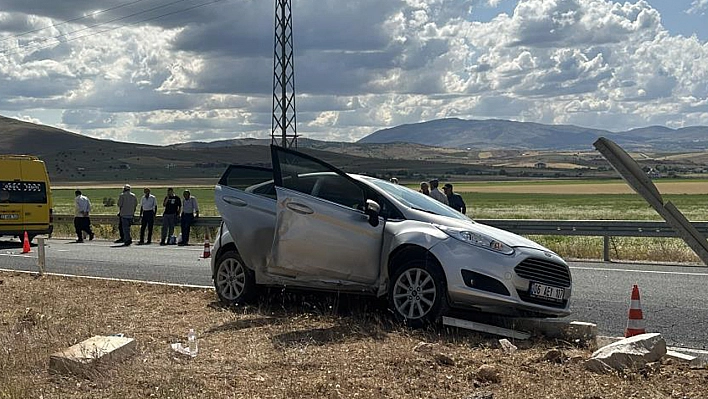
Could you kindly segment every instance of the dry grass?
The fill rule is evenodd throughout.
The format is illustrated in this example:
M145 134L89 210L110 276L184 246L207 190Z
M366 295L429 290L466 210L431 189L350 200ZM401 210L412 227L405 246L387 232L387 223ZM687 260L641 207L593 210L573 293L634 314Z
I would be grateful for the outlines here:
M582 362L591 352L559 342L516 343L523 349L509 355L503 353L495 339L453 330L410 331L389 321L388 315L368 301L346 301L334 296L309 296L275 293L261 299L259 306L227 309L215 305L213 291L149 285L54 277L34 278L26 274L1 273L0 291L3 305L0 311L0 398L145 398L172 398L214 397L223 398L469 398L488 391L496 398L704 398L708 396L708 370L690 370L687 366L666 362L656 369L623 374L599 375L583 370ZM120 333L138 340L138 352L120 366L97 367L92 378L84 379L47 373L48 355L97 334ZM169 343L183 341L190 326L199 331L200 354L192 360L170 351ZM558 363L540 360L550 348L560 348L568 358ZM477 371L484 365L491 365L498 373L498 378L481 376ZM412 350L421 340L432 344L429 351Z

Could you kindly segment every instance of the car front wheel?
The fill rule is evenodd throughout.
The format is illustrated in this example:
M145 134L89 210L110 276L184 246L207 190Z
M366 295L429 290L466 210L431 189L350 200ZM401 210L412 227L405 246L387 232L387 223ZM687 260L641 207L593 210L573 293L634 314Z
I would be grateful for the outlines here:
M436 323L448 308L447 293L445 278L437 265L429 262L416 260L409 262L397 269L392 277L389 292L389 305L397 319L405 321L408 326L417 328Z
M217 269L214 278L214 283L217 294L222 303L231 304L242 304L253 298L256 292L256 287L254 275L252 270L246 267L240 255L235 251L228 251L219 257L217 265Z

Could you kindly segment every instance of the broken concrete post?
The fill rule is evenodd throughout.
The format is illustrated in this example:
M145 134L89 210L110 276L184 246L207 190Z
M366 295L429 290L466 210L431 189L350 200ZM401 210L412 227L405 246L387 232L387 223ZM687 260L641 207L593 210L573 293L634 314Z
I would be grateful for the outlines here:
M597 325L593 323L553 319L527 318L514 318L506 320L505 327L524 331L528 331L534 336L544 336L550 338L557 338L572 342L576 341L589 342L593 342L597 336L598 332Z
M129 338L117 336L95 336L64 350L50 355L49 370L56 373L69 373L81 376L86 376L95 366L99 361L102 365L109 364L114 364L123 361L134 353L136 346L136 342L133 338Z

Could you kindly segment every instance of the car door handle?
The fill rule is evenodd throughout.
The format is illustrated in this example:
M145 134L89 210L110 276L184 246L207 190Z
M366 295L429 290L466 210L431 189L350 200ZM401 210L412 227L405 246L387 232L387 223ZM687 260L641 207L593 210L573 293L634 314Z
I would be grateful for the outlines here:
M247 202L244 201L238 198L230 196L222 196L222 200L227 203L235 206L244 207L248 205Z
M314 210L307 206L302 204L290 202L285 206L291 210L297 213L302 214L310 214L314 213Z

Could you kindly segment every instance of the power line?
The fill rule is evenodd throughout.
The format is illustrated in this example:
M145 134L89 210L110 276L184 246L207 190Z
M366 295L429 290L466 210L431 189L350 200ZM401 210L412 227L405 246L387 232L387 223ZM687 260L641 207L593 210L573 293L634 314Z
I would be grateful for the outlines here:
M112 20L99 23L57 36L45 39L44 41L55 40L62 42L68 42L97 35L141 23L151 21L168 16L188 11L220 2L225 0L214 0L171 12L144 19L115 27L75 37L66 37L78 32L126 19L131 17L149 12L181 2L186 0L176 0L176 1L122 17L116 18ZM0 54L10 55L18 53L22 50L40 50L51 47L58 43L51 43L53 44L34 46L18 46L17 48L0 51ZM63 37L67 38L63 40L58 40Z
M38 28L7 37L1 40L0 41L1 42L14 38L20 37L32 33L51 28L56 27L91 17L94 17L101 14L106 12L111 11L135 4L146 0L136 0L131 2L94 12L90 14L64 21L44 27Z
M16 50L20 50L23 48L33 50L39 43L39 48L41 48L42 43L52 40L59 40L61 38L67 37L73 34L91 29L97 27L127 19L128 18L167 7L174 4L182 2L187 0L176 0L159 6L158 6L121 17L87 26L56 36L42 39L37 43L29 44L25 46L18 46ZM0 54L5 53L11 49L1 52Z

